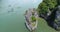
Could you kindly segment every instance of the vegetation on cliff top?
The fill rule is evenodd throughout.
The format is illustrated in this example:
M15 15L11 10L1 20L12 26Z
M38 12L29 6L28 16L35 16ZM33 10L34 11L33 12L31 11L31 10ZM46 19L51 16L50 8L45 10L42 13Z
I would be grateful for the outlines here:
M51 11L52 12L55 7L59 5L60 5L60 0L43 0L42 3L40 3L37 10L38 10L39 16L41 14L45 14L49 11Z

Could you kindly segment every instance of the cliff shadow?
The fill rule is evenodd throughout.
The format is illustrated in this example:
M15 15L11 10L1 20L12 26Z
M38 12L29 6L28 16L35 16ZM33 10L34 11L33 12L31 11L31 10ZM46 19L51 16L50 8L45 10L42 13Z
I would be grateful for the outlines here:
M53 25L54 25L54 21L56 16L56 13L57 9L53 9L55 10L51 13L51 15L46 18L48 19L45 19L48 25L49 26L53 28L54 28Z

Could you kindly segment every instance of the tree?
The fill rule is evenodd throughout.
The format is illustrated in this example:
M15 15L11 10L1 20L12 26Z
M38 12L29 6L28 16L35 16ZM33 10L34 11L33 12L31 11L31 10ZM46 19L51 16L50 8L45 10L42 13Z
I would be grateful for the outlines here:
M57 0L58 5L60 5L60 0Z
M45 14L49 11L53 11L53 10L57 5L57 0L43 0L43 2L39 4L38 9L38 13L40 14L44 13L42 14Z
M36 20L35 16L33 15L32 14L31 21L33 22L37 21Z
M39 8L39 13L45 14L47 12L48 8L48 5L47 7L46 3L43 2L39 5L38 10Z

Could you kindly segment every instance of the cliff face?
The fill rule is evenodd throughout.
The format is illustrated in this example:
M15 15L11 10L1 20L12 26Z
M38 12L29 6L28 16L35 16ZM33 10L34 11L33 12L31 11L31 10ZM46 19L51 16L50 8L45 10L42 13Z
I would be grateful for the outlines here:
M58 8L56 12L56 17L60 22L60 6L58 6Z
M60 27L60 6L57 7L56 15L55 15L55 20L58 20L54 22L57 24L55 26L57 26L55 27L56 29L60 30L59 26ZM58 27L58 28L57 28Z
M56 7L49 17L46 19L49 21L47 21L49 25L56 29L59 29L60 25L60 6L59 6L57 7Z

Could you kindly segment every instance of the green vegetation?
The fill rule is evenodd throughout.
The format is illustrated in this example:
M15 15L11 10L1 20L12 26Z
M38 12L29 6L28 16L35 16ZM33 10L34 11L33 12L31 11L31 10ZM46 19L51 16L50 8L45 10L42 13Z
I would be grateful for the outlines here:
M60 0L43 0L42 3L40 3L37 9L38 11L39 16L41 16L42 13L43 16L47 16L47 13L50 11L51 12L55 11L53 10L56 9L57 6L60 5ZM51 15L54 17L54 14ZM57 22L56 19L55 22ZM52 17L52 19L53 19L53 18Z
M45 5L47 4L43 2L39 5L38 10L39 8L39 13L46 13L48 9L49 8Z
M37 21L36 20L35 16L33 15L32 14L31 21L33 22Z
M55 19L55 23L59 22L57 21L59 20Z
M38 25L37 32L60 32L58 31L57 31L54 29L48 26L47 22L43 19L42 18L38 18Z
M36 24L37 23L32 23L33 28Z
M53 11L53 10L57 5L57 0L43 0L43 2L39 4L38 9L37 9L39 14L45 14L49 11Z

